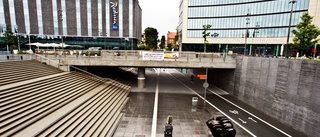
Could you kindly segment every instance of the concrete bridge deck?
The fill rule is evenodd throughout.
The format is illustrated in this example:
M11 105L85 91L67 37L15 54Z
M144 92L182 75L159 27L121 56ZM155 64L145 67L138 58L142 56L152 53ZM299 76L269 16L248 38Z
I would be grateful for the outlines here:
M47 54L51 52L46 52L38 56L33 57L38 60L42 59L48 63L42 56L53 61L58 62L65 65L84 66L106 66L129 67L156 67L179 68L213 68L232 69L236 69L236 62L235 55L229 54L218 53L188 52L168 52L150 51L128 50L114 51L116 50L103 50L100 56L84 56L80 53L76 55L54 54ZM116 56L119 51L120 55Z

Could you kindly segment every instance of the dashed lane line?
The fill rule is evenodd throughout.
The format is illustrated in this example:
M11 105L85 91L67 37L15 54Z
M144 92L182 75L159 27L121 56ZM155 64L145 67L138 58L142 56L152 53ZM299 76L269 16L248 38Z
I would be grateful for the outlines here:
M293 137L292 136L285 132L281 130L267 122L256 116L244 109L230 101L224 98L218 94L208 88L207 88L208 90L220 98L224 100L229 103L245 112L250 115L262 122L275 129L276 130L289 137ZM185 86L194 92L196 91L194 91L186 85L184 84ZM204 99L203 97L196 93L197 95ZM179 82L183 84L183 83L179 81ZM171 74L170 75L173 77ZM207 100L206 102L208 102Z

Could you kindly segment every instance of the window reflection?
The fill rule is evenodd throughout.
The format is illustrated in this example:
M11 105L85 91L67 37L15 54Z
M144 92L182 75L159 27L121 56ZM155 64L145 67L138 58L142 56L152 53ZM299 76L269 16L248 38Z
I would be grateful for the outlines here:
M202 38L202 26L205 24L212 24L212 31L219 33L219 37L233 38L232 37L238 38L243 36L246 28L246 18L250 18L250 23L248 27L251 33L250 37L285 37L287 34L291 7L287 0L268 1L246 0L236 0L238 1L230 0L209 0L203 1L193 0L189 0L188 17L188 21L187 25L188 29L187 37ZM293 8L294 11L292 17L291 26L293 26L298 23L299 23L300 17L304 12L308 10L309 0L303 1L297 1ZM249 10L251 16L247 16ZM258 32L257 34L253 34L254 32ZM257 22L259 23L257 28Z
M287 36L288 28L267 28L269 29L262 28L264 29L258 28L260 29L248 29L249 37L253 38L253 37L257 38L274 37L285 37ZM221 38L241 38L245 36L246 29L239 29L237 30L210 30L211 37L214 38L214 35L212 34L219 34L218 37ZM198 38L202 38L202 31L204 30L188 30L187 37ZM292 26L291 30L295 29ZM290 35L293 36L292 32Z

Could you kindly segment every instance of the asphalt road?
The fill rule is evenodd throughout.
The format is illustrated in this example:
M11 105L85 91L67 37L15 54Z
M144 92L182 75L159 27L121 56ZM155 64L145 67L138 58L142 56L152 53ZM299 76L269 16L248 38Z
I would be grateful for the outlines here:
M285 137L298 136L300 137L305 135L298 131L291 128L268 116L244 103L225 93L219 95L214 92L218 90L209 84L209 88L207 90L206 100L207 100L206 106L210 106L216 109L233 121L233 123L238 125L252 136L265 137ZM190 74L183 74L175 69L166 69L165 72L172 76L175 80L186 87L186 90L189 90L193 92L203 99L204 95L204 89L203 85L204 81L196 80L195 84L190 84ZM160 83L165 82L160 79ZM217 91L221 93L221 90Z

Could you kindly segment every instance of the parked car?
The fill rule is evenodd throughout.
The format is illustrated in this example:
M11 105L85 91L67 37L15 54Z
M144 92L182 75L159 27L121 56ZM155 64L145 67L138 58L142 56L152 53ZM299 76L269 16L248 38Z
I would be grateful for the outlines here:
M100 47L89 47L88 50L83 51L82 55L85 56L101 56L101 52L102 48Z

